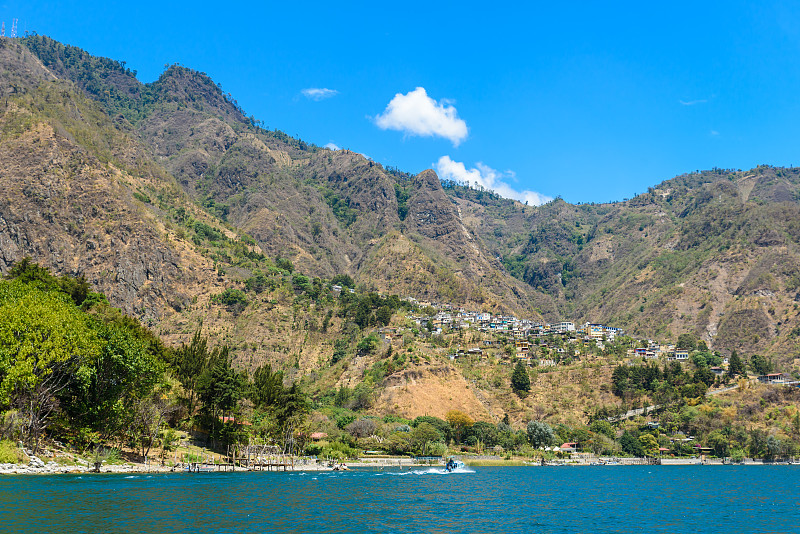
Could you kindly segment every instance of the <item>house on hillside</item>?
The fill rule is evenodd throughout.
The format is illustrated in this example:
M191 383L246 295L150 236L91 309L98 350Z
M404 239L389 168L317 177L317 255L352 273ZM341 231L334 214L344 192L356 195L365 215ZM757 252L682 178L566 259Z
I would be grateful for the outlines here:
M668 353L668 361L684 361L688 360L689 356L689 351L685 349L676 348L672 353Z
M769 373L771 374L761 375L758 377L758 381L762 383L769 384L783 384L791 380L789 376L782 373Z
M562 444L559 448L562 452L573 453L577 452L577 442L567 442Z
M561 334L570 332L574 332L576 330L574 322L563 321L557 324L551 325L551 329L556 333L560 333Z
M395 328L383 327L378 329L378 332L381 337L382 341L391 344L397 333Z
M605 334L605 329L602 324L592 323L587 323L584 327L586 334L588 338L597 340L602 339Z

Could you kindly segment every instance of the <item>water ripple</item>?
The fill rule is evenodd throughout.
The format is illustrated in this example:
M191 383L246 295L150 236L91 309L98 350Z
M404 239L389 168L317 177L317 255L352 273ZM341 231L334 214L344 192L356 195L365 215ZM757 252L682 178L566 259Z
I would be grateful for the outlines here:
M800 469L767 467L734 468L697 466L653 468L619 466L551 469L537 467L505 468L479 468L469 472L444 475L440 469L298 473L225 473L150 475L73 475L0 478L0 532L202 532L437 533L620 532L795 531L800 497Z

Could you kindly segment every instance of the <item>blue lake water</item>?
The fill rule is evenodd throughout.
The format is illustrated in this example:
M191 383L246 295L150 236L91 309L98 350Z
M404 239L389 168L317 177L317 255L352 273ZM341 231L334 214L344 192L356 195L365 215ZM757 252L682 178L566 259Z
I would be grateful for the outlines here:
M572 467L475 468L473 472L442 474L435 470L263 473L225 473L120 475L0 476L0 532L82 532L101 533L230 532L398 533L661 532L800 532L800 466L600 466Z

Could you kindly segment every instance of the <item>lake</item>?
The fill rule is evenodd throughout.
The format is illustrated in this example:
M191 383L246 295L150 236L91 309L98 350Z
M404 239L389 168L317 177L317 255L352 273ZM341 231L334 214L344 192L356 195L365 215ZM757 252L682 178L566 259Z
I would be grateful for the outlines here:
M11 476L0 476L0 532L63 532L120 533L210 532L431 533L474 532L478 533L625 532L800 532L800 466L617 466L571 467L487 467L442 475L438 469L377 471L264 473L200 473L196 474Z

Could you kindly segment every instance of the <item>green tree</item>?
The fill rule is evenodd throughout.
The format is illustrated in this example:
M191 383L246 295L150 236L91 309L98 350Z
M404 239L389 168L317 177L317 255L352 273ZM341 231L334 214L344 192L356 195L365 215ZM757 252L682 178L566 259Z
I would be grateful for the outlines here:
M440 442L443 438L434 426L426 422L422 422L411 431L411 447L419 454L424 456L427 452L427 448L430 443Z
M424 422L432 425L440 434L445 441L449 441L453 435L453 427L446 421L434 416L420 416L412 421L411 426L415 427Z
M98 315L92 323L100 348L98 352L81 363L72 377L69 385L60 396L62 408L73 427L97 431L103 439L115 434L124 435L132 414L142 399L149 398L163 379L164 363L150 350L149 341L146 337L141 337L142 331L133 329L123 315Z
M208 365L210 356L207 345L207 339L202 337L200 327L195 333L189 345L182 344L180 348L176 350L173 361L177 376L181 382L188 395L187 401L189 416L193 415L196 407L198 385L198 381Z
M734 378L745 374L745 364L734 349L729 359L729 365L727 373L730 378Z
M692 334L688 333L684 333L679 335L677 342L677 348L685 349L689 351L694 351L697 347L697 342L696 337Z
M392 309L388 306L382 306L377 310L376 315L376 319L377 323L383 326L387 326L390 322L393 314Z
M612 439L615 437L615 432L610 422L606 420L598 419L593 421L589 427L591 431L608 437Z
M353 280L349 275L345 274L339 274L334 276L331 280L331 285L339 285L345 288L354 288L355 284Z
M528 441L533 447L537 448L552 445L556 440L555 434L551 426L544 422L534 421L530 421L526 428Z
M512 374L511 383L512 390L521 396L530 391L531 385L529 376L525 365L520 359L516 365Z
M658 443L655 437L652 434L647 433L641 434L638 438L643 450L648 454L653 455L657 453Z
M707 446L712 448L715 456L722 458L728 456L729 446L729 442L722 430L714 430L708 435L707 442Z
M372 333L365 337L358 343L357 348L361 353L367 354L372 352L380 345L380 340L376 334Z
M25 441L33 441L34 453L38 450L39 438L57 407L57 397L69 384L72 374L85 362L97 356L100 349L100 343L84 317L66 295L29 288L19 281L1 283L0 292L0 405L16 406L25 419L23 429Z
M623 451L635 457L645 457L645 452L641 442L632 434L626 430L620 438L620 445Z
M272 407L283 401L285 392L283 384L283 372L280 371L272 372L270 364L259 367L255 372L251 389L250 399L256 408L261 409Z
M347 356L347 350L349 346L349 341L345 338L340 338L334 341L334 348L331 363L334 364L341 360Z
M284 258L277 258L275 263L278 268L289 272L290 273L294 271L294 267L292 262L288 259Z
M773 369L772 361L761 355L755 354L750 359L749 365L753 372L759 375L763 375L771 373Z
M765 431L757 429L750 430L748 445L748 451L751 457L754 458L761 457L767 454L767 435Z
M710 386L714 383L716 376L708 367L699 367L694 374L694 381L696 382L705 384L706 386Z
M233 369L228 346L216 348L211 353L208 366L198 381L198 396L206 413L211 419L212 433L216 430L218 417L234 410L244 395L246 384L246 378L240 373Z

